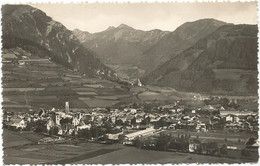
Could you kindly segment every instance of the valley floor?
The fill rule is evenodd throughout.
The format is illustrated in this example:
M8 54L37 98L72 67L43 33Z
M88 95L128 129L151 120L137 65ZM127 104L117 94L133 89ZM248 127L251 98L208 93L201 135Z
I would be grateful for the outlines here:
M81 143L77 145L63 144L37 144L38 140L45 137L36 133L30 132L24 132L22 133L5 130L3 133L4 140L3 144L4 148L4 164L45 164L43 163L51 164L63 164L67 163L80 164L127 164L125 163L135 164L139 163L154 164L161 163L159 164L173 163L171 164L184 163L237 163L250 162L237 159L220 158L216 157L200 155L188 153L157 151L137 149L137 148L120 144L115 144L109 145L93 143ZM11 139L4 139L9 138Z

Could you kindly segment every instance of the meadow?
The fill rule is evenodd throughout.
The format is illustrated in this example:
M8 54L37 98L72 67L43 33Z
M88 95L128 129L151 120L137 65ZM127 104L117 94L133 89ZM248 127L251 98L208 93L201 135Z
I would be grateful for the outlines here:
M163 164L170 163L174 164L183 163L195 163L199 162L208 163L238 163L245 162L238 159L220 158L216 157L193 154L189 153L169 152L138 149L134 147L130 146L126 146L121 144L114 144L110 145L86 142L81 143L76 145L70 144L37 144L37 141L46 136L31 132L19 133L6 130L3 135L4 139L3 140L4 154L3 158L5 164L65 164L63 163L72 164L135 164L139 163L152 164Z

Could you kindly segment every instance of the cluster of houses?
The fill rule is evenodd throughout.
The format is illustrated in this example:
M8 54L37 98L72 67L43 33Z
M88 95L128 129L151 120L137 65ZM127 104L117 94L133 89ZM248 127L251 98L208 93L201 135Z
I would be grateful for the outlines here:
M81 113L77 113L69 112L67 108L65 111L57 110L54 108L50 110L45 110L41 109L39 112L30 111L26 113L21 113L16 114L8 112L4 114L4 124L7 128L12 129L21 130L25 130L28 128L29 124L33 124L33 126L30 126L30 129L35 129L37 122L42 122L41 125L43 124L42 128L44 128L43 132L50 134L50 131L54 129L54 128L57 130L56 135L70 135L82 129L90 129L91 125L92 124L86 124L83 120L83 114Z
M18 129L23 130L27 129L29 124L37 124L40 120L42 126L47 134L55 130L54 134L62 136L69 135L77 135L78 131L86 129L91 129L92 126L98 126L102 127L105 123L109 122L109 123L113 129L118 129L116 133L106 133L109 139L119 139L119 135L124 135L128 137L129 132L131 136L130 140L142 136L147 128L148 133L155 132L155 130L175 130L182 129L199 132L204 132L220 130L235 132L243 131L256 132L258 131L258 114L253 112L240 112L242 111L231 112L222 107L216 108L210 105L205 105L204 107L195 109L189 109L184 106L177 103L158 107L148 112L143 110L142 107L128 107L120 109L95 108L87 112L74 112L69 109L69 104L67 101L65 105L65 110L58 110L54 108L50 110L44 110L42 109L37 112L33 111L30 111L26 113L18 113L4 112L4 125L10 129ZM139 130L145 130L140 132Z
M109 123L112 132L107 131L102 137L94 138L93 139L98 141L101 138L106 138L105 143L110 142L119 142L125 145L137 145L137 140L143 140L141 147L163 148L158 145L162 134L180 131L205 132L217 132L221 130L221 132L248 132L257 134L258 130L258 114L254 112L244 111L236 111L234 112L227 110L222 106L218 108L209 105L199 108L191 109L177 103L157 107L147 111L141 106L131 106L119 109L97 108L85 112L81 111L74 112L68 108L70 103L66 102L64 110L53 109L49 110L30 111L26 113L20 113L4 112L4 127L16 130L34 130L37 124L43 128L42 132L50 135L52 134L60 137L47 137L39 142L47 143L54 141L58 143L66 141L66 138L74 138L78 133L86 130L90 130L94 127L103 127ZM239 146L244 147L239 149L239 153L243 153L252 155L256 153L256 150L259 146L258 140L254 139L242 145L233 146L229 145L223 149L224 144L220 142L216 142L217 146L212 148L213 143L201 142L194 136L188 138L183 142L184 138L175 137L171 138L171 142L167 148L186 152L206 154L212 152L222 154L223 150L228 149L237 151Z

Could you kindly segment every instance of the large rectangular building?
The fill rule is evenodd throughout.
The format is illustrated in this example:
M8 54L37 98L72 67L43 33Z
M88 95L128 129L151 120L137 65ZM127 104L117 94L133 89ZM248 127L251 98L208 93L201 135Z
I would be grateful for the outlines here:
M134 140L139 137L146 136L152 134L156 132L156 129L152 128L148 128L144 130L142 130L128 134L127 133L124 137L123 144L131 145L133 144L133 140Z

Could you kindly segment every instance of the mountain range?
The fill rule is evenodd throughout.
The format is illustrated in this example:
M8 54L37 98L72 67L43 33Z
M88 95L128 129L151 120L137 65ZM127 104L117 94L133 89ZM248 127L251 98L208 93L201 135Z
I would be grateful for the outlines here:
M191 47L180 53L170 60L160 66L152 72L142 78L143 83L148 84L173 87L179 90L185 91L202 92L217 94L230 94L234 95L245 94L257 94L258 85L257 80L257 25L224 25L209 35L201 39Z
M257 94L257 25L236 25L227 23L213 19L203 19L192 22L185 23L172 32L156 30L146 31L137 30L133 28L123 24L117 27L110 27L106 30L102 32L92 34L87 32L83 32L77 29L73 32L80 40L84 46L96 52L99 57L104 61L104 63L115 69L116 72L127 78L141 78L142 83L149 85L153 85L167 87L172 87L178 90L184 91L201 92L217 94Z
M106 30L102 32L92 34L88 32L84 32L77 29L76 28L73 32L79 39L84 46L89 49L93 50L102 61L107 65L113 69L118 73L120 77L128 79L131 78L137 78L142 76L145 72L144 68L139 63L145 51L155 44L165 36L168 32L157 30L146 31L138 30L124 24L122 24L117 27L110 27Z
M185 23L172 32L158 30L158 29L147 31L138 30L124 24L122 24L117 27L110 27L106 30L101 32L92 34L88 32L84 32L76 29L73 32L79 39L84 46L96 52L103 62L113 68L121 77L130 78L136 78L141 77L146 74L155 69L162 64L166 62L182 51L193 45L200 39L211 33L219 27L227 23L211 19L205 19L197 21Z
M51 58L55 62L61 64L65 66L69 69L83 73L90 76L100 76L106 78L112 78L116 77L115 73L109 68L102 63L95 55L92 51L82 46L78 39L74 36L72 32L59 22L55 21L50 17L40 10L32 7L28 5L5 5L2 9L2 29L3 33L2 38L3 44L3 48L12 48L19 47L29 52L37 55L40 57L47 57Z
M175 30L171 32L166 35L158 42L154 45L153 45L143 53L144 55L139 63L140 65L144 66L147 71L150 71L155 69L162 64L173 58L178 54L188 48L195 44L197 41L210 34L213 32L219 27L226 24L225 22L220 21L213 19L203 19L192 22L187 22L180 26Z
M153 85L163 87L171 87L181 91L198 92L212 94L249 95L256 95L258 86L257 79L257 25L236 25L227 23L213 19L203 19L192 22L188 22L183 24L173 31L162 31L157 29L148 31L138 30L124 24L122 24L117 27L110 27L104 31L95 33L91 33L77 29L72 32L60 23L55 21L40 10L27 5L5 5L2 9L3 48L21 48L40 57L48 57L53 61L64 66L69 69L83 74L89 76L99 77L114 80L120 78L132 81L140 78L143 85Z

